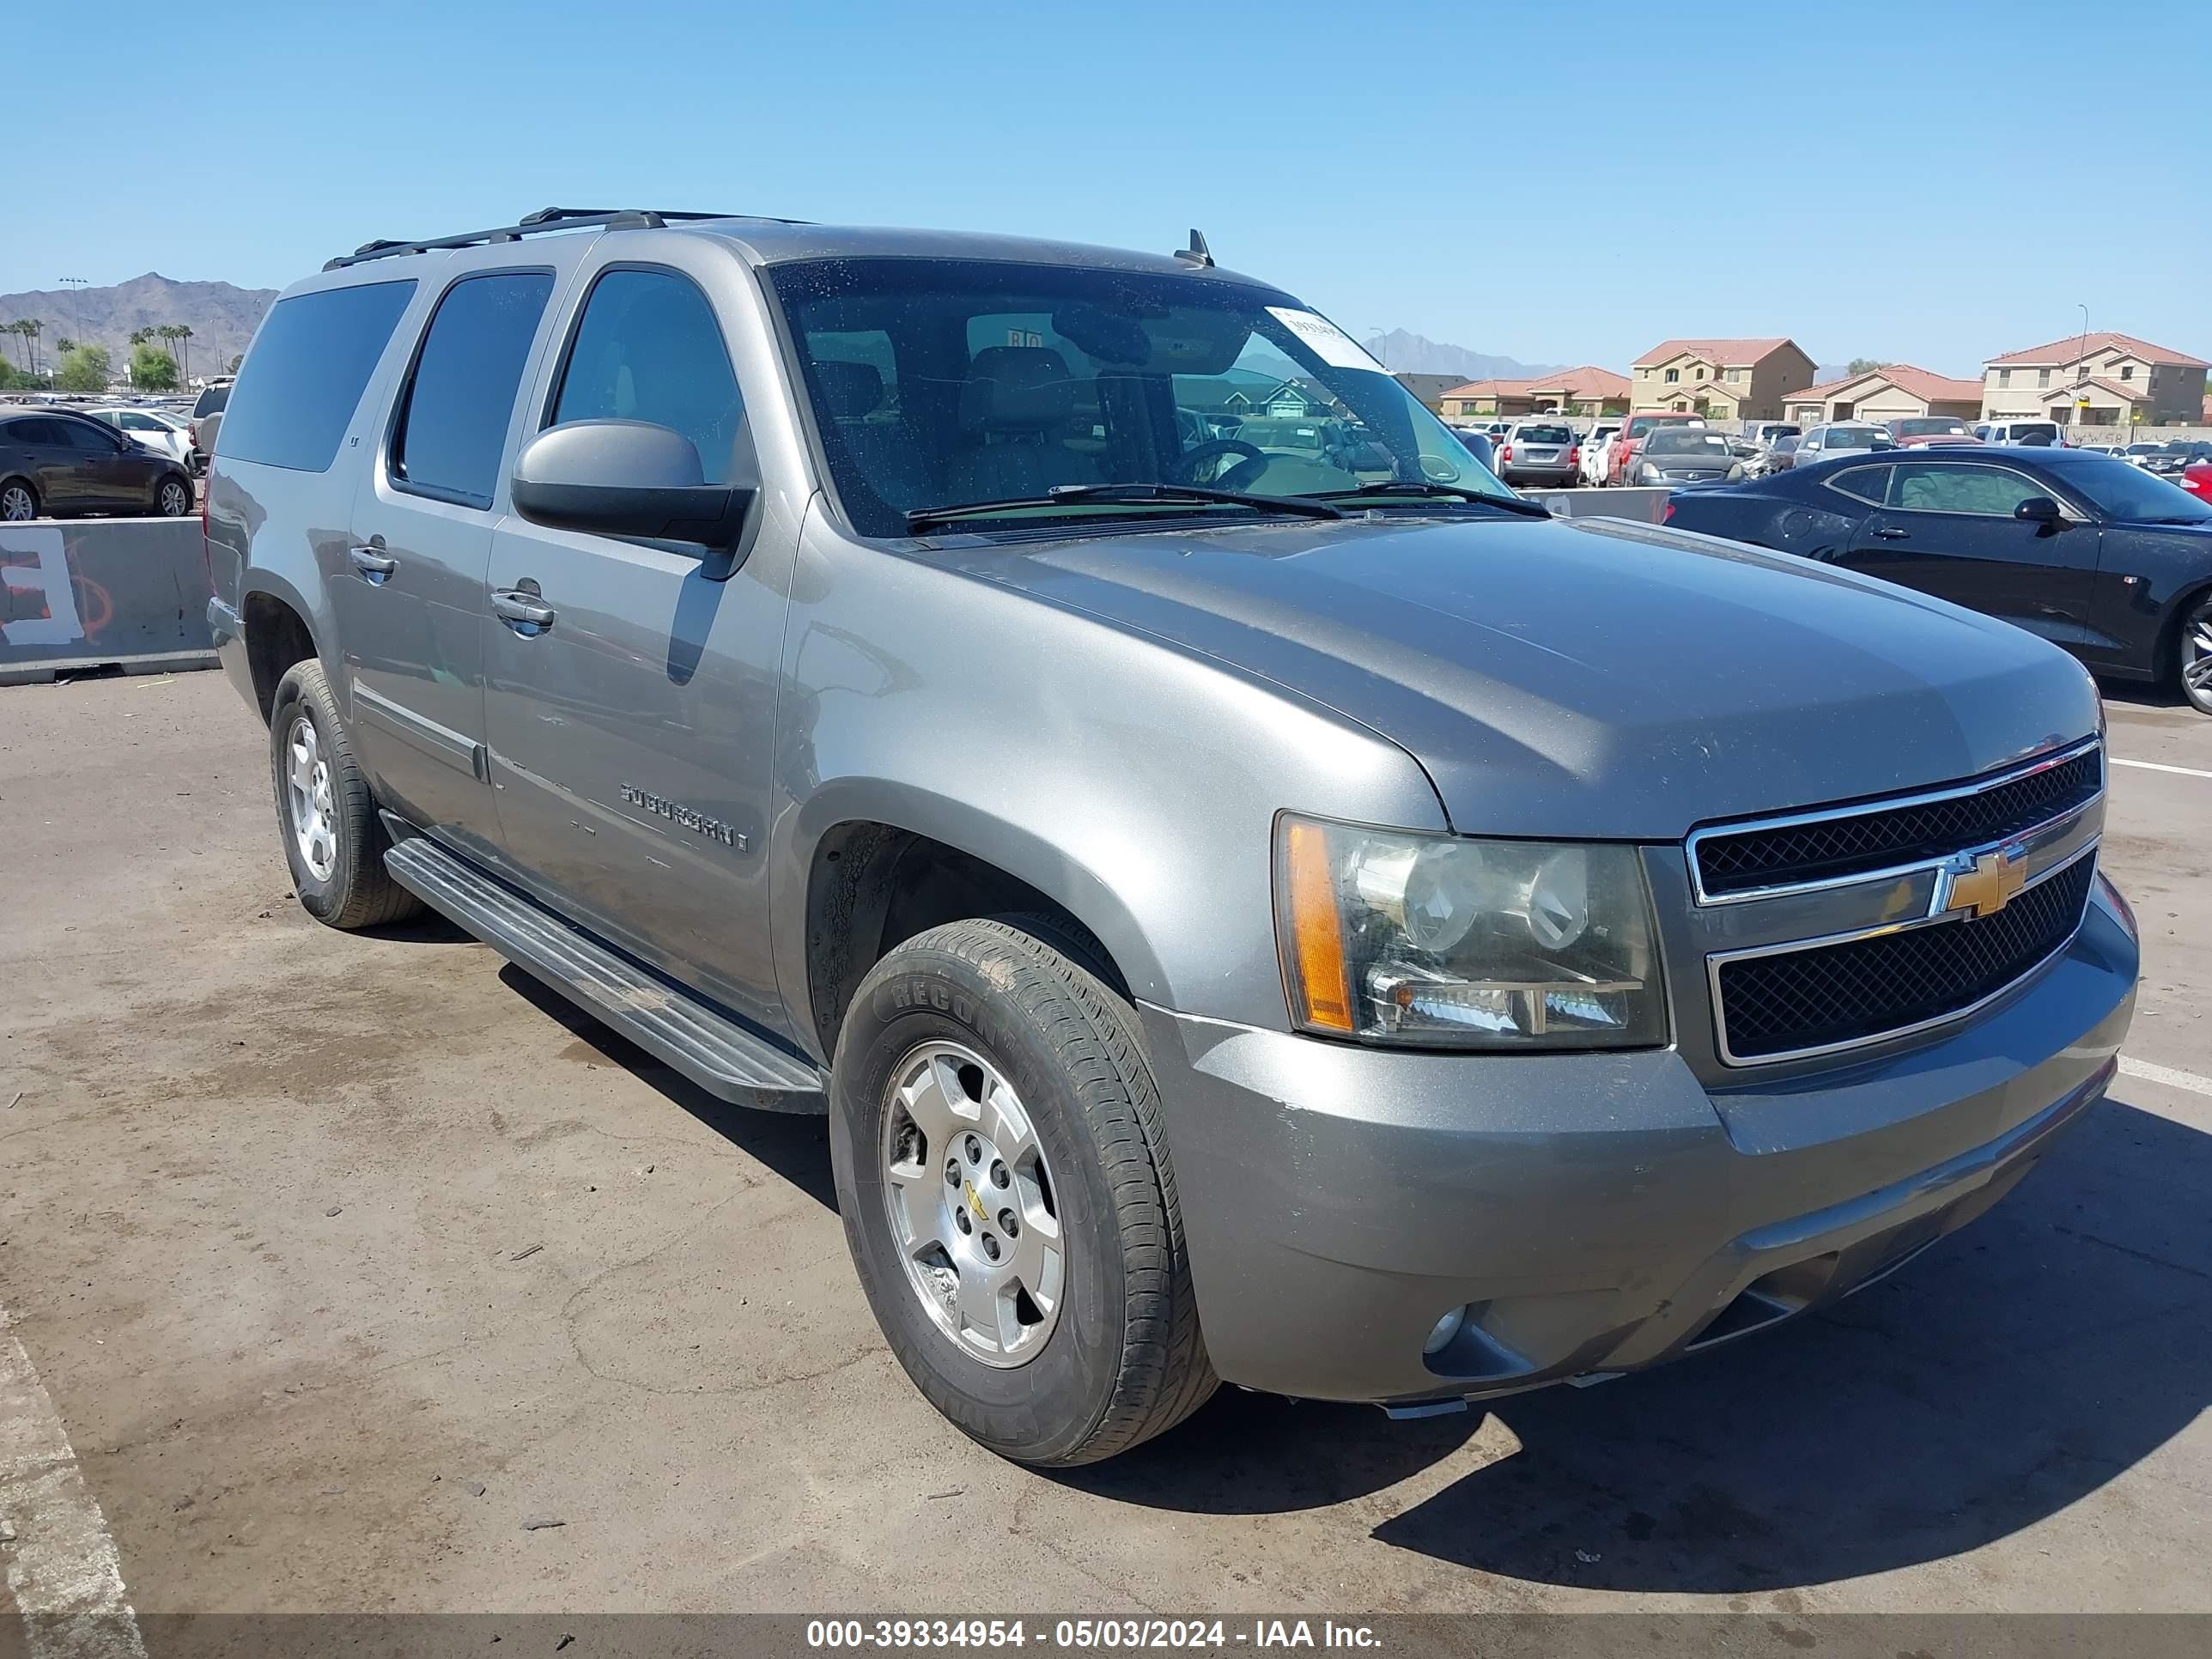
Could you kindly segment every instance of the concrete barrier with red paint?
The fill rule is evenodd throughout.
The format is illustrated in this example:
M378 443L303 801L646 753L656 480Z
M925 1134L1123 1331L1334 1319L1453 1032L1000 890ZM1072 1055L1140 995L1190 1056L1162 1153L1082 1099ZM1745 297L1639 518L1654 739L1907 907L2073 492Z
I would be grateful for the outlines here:
M190 518L0 523L0 685L50 678L62 673L112 668L135 672L215 665L216 659L205 612L211 592L198 521Z

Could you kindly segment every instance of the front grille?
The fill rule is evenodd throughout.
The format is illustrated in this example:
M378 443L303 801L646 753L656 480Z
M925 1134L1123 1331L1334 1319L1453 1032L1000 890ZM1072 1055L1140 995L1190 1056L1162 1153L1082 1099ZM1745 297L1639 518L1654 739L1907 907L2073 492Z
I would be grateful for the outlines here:
M1808 823L1707 833L1698 841L1696 854L1702 890L1710 897L1842 878L1914 863L2005 839L2060 816L2096 797L2102 786L2101 752L2094 747L2062 763L1973 793L1826 816Z
M2090 854L2023 890L1995 915L1939 922L1830 945L1726 962L1718 968L1717 984L1725 1058L1741 1061L1858 1042L1958 1014L2000 991L2063 947L2081 923L2096 864Z

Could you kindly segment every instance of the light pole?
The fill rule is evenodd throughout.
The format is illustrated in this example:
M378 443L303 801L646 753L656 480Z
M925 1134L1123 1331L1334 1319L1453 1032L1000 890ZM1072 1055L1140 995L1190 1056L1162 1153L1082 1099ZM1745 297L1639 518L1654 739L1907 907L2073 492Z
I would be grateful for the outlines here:
M57 280L60 288L70 292L71 296L72 332L79 344L88 343L82 338L83 331L81 291L90 285L86 278L64 277Z

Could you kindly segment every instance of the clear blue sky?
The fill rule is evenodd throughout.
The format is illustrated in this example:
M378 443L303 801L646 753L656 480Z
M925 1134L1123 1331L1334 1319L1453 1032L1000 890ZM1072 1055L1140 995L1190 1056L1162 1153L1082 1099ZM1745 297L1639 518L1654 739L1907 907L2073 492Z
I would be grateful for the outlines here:
M198 1L149 34L137 9L41 5L8 26L9 102L15 133L78 130L106 104L130 159L100 166L91 143L71 144L50 179L13 162L0 293L143 272L279 288L366 239L473 229L550 204L723 208L807 218L1030 232L1170 251L1196 223L1223 263L1280 282L1357 333L1394 325L1522 360L1625 365L1666 335L1792 335L1823 363L1863 355L1971 374L1983 356L2072 333L2081 319L2212 357L2212 33L2196 9L2034 0L1657 4L1597 0L1357 6L1120 0L1009 5L476 0L321 6ZM2086 129L2116 114L2124 132L2094 140Z

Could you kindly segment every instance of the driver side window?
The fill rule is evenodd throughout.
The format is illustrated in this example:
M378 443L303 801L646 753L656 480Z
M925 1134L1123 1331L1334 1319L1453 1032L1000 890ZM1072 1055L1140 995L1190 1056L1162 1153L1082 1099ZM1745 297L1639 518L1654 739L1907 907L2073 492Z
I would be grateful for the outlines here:
M2022 501L2050 493L2045 488L2009 470L1984 465L1945 465L1918 467L1896 467L1891 501L1899 509L2008 518Z
M616 268L605 272L593 286L571 344L551 423L583 419L623 419L665 426L690 440L698 453L706 483L727 483L750 477L755 467L741 396L719 325L704 295L689 279L666 270Z

